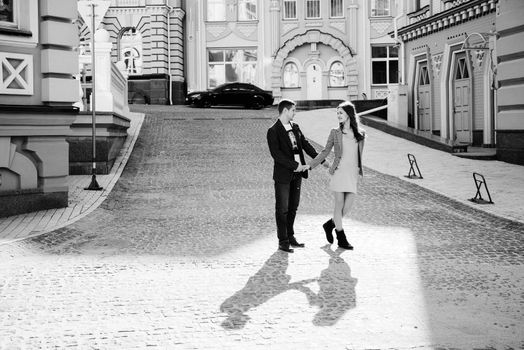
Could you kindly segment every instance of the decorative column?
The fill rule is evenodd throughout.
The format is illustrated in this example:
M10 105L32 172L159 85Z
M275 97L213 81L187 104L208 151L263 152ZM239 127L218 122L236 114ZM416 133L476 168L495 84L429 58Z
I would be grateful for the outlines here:
M280 5L278 0L272 0L270 6L270 40L271 54L273 57L280 46Z
M96 111L113 111L113 95L111 91L111 52L112 44L110 41L110 34L104 29L98 29L95 33L95 53L94 51L96 66L95 78L96 100Z
M358 32L358 19L357 15L359 6L354 2L356 1L352 1L352 3L348 5L348 9L349 17L348 15L349 24L348 29L349 27L349 46L352 48L353 52L351 53L355 54L358 46L357 44Z

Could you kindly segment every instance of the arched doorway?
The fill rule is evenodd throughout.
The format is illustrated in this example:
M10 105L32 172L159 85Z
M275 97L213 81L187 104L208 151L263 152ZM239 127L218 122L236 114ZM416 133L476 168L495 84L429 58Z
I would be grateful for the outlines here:
M271 77L273 94L277 100L282 96L282 87L287 87L284 83L284 65L289 59L289 55L298 47L304 46L309 43L312 44L323 43L335 50L344 70L345 80L347 83L344 99L357 99L359 95L358 86L358 79L359 73L357 67L357 60L353 57L354 53L351 47L340 39L328 33L324 33L317 30L306 30L304 33L298 34L292 38L287 40L274 54ZM305 81L300 82L307 84L309 75L312 82L308 85L313 87L317 83L322 84L322 77L323 78L321 65L317 64L320 74L320 79L316 79L314 84L313 79L317 74L312 67L306 66L305 77ZM310 93L314 95L320 93L322 97L322 85L320 85L316 92L312 88ZM309 87L304 93L309 100ZM308 69L312 70L308 75ZM329 85L326 82L325 86Z
M322 99L322 77L321 66L316 63L311 63L307 68L306 73L307 95L307 100L315 100Z
M465 53L459 53L455 55L454 62L454 68L452 78L453 104L453 140L462 143L471 143L471 121L471 77L470 68Z
M431 89L428 66L427 60L419 63L418 69L417 80L417 109L418 125L418 129L424 131L432 131L431 106Z

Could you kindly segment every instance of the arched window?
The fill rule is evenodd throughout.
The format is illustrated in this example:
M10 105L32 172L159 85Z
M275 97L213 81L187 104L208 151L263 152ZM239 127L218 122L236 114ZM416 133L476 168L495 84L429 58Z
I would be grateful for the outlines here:
M345 72L343 64L339 61L334 61L331 65L329 72L329 78L330 86L332 87L336 87L345 86Z
M120 41L120 58L124 63L128 74L141 74L143 61L142 56L142 38L141 33L137 32L135 28L130 28L122 34Z
M292 62L290 62L285 65L283 75L283 79L284 87L298 87L299 85L299 73L298 68L296 64Z

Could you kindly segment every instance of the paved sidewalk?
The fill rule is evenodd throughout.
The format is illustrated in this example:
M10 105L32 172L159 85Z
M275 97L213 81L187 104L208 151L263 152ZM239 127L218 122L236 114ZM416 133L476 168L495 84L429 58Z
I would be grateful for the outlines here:
M498 161L475 160L456 157L449 153L433 149L377 130L368 126L364 126L368 136L363 156L364 165L375 170L418 185L473 207L498 216L524 223L524 166L516 165ZM338 125L335 109L323 109L298 113L295 120L300 126L306 136L322 146L325 145L330 129ZM476 189L473 177L473 172L480 173L484 176L494 204L478 204L468 201L476 195ZM423 179L410 179L405 177L408 173L410 168L407 156L409 152L416 157ZM487 199L486 192L482 189L482 198Z
M0 218L0 245L10 243L39 235L68 225L82 218L97 208L107 197L118 180L128 160L140 131L141 126L144 119L144 114L130 112L127 116L130 120L130 127L128 130L128 136L109 174L103 175L97 175L97 181L104 190L98 191L87 191L83 189L91 183L91 175L77 175L69 176L69 206L65 208L53 209L45 210L2 218Z
M367 167L418 185L454 199L462 203L498 216L524 223L524 206L521 201L524 196L524 167L497 161L472 160L456 157L448 153L436 150L396 137L369 127L365 127L368 135L364 156L364 163ZM46 210L3 218L0 218L0 245L13 242L40 235L68 225L80 219L98 207L109 194L123 171L138 136L144 117L142 113L130 113L131 126L128 131L129 135L109 175L98 175L97 180L104 189L100 191L84 191L91 179L91 175L70 176L69 206L65 208ZM299 123L306 136L323 146L331 128L337 125L335 109L324 109L297 113L295 121ZM467 200L475 196L476 190L472 176L473 171L484 175L494 203L482 205L473 203ZM423 179L415 180L406 178L409 168L407 153L415 154Z

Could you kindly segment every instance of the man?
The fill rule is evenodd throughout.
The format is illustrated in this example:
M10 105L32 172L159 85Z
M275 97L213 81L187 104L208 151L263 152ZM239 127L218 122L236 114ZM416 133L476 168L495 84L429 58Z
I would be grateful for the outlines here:
M294 101L283 99L278 105L279 119L267 130L267 139L271 155L274 160L273 178L274 182L276 204L275 209L277 232L279 243L279 249L289 253L293 252L292 247L305 247L304 243L299 243L294 236L295 232L293 227L297 209L299 204L302 178L307 178L309 165L305 164L304 151L313 159L318 154L312 145L305 138L297 124L291 123L295 115L296 105Z

